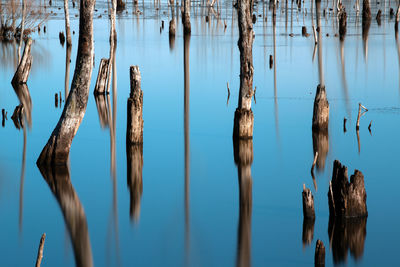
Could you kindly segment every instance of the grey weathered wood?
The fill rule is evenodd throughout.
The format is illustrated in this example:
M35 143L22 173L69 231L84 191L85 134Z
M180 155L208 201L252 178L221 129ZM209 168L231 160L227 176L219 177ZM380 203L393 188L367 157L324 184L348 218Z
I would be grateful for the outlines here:
M102 58L99 65L99 69L97 78L94 90L94 94L97 95L101 94L105 94L106 90L107 82L108 78L109 60L109 59Z
M140 71L138 66L130 66L130 95L127 101L127 142L134 144L139 144L143 143L143 93L141 89L141 78Z
M325 266L325 247L322 241L321 240L317 240L316 244L315 253L315 262L314 260L315 266L321 267Z
M303 214L304 218L311 218L309 219L315 218L314 199L310 189L306 188L304 184L303 185L302 197L303 209Z
M94 52L93 39L93 16L95 0L81 0L80 5L79 39L78 44L78 50L75 71L71 86L71 89L67 99L61 116L47 143L40 154L38 161L38 165L51 163L66 164L68 159L70 148L74 137L84 116L86 109L89 91L93 65Z
M364 182L364 176L360 171L356 170L350 178L350 183L348 177L347 167L342 165L338 160L334 160L332 179L329 185L328 197L330 216L341 217L345 218L352 217L364 217L368 216L366 201L367 197Z
M22 57L20 61L16 71L12 79L12 84L15 85L27 82L31 68L32 62L31 47L32 43L32 39L30 38L29 37L25 44L25 46Z
M69 13L68 0L64 0L64 5L65 23L66 38L67 50L72 44L71 34L70 27Z
M251 103L254 92L253 91L253 78L254 70L253 65L252 48L254 37L252 18L253 8L253 0L238 0L238 16L239 36L238 45L240 53L240 82L238 106L235 112L234 127L234 132L233 134L235 138L252 138L253 132L254 115L251 109Z

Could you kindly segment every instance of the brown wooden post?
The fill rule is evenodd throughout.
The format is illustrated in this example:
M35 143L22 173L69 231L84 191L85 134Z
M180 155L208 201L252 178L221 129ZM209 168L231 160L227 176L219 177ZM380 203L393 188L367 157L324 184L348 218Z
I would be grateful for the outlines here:
M141 89L141 77L140 72L138 66L130 66L130 95L127 101L127 142L134 144L139 144L143 143L143 93Z

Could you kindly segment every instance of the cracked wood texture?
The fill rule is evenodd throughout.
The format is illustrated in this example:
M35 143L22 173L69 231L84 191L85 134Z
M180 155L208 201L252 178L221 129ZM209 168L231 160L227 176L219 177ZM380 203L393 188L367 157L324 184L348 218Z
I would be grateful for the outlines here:
M76 62L76 66L70 92L67 99L61 116L47 143L43 149L37 161L38 165L45 164L66 164L73 139L80 125L85 113L88 99L90 83L92 73L94 53L93 36L93 15L95 0L80 0L80 11L79 34L78 49Z

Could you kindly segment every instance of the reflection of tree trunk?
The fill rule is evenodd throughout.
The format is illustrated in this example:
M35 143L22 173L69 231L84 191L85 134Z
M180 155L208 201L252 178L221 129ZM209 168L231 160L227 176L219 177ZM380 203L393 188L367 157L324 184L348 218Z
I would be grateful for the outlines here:
M370 9L369 0L363 0L362 20L362 34L364 53L364 58L367 63L368 60L368 38L369 30L371 23L371 13Z
M240 84L238 106L235 112L234 127L234 136L242 138L251 138L253 135L253 127L254 117L251 108L251 102L253 94L253 75L254 71L253 66L252 48L254 36L252 20L253 6L253 0L238 0L238 14L239 36L238 44L240 53Z
M116 0L111 0L112 6L110 17L111 26L110 29L110 54L108 67L107 74L107 78L106 93L109 93L110 89L110 83L114 61L113 63L114 57L115 49L114 49L117 38L115 26L116 8Z
M65 79L65 94L64 98L67 99L68 95L69 84L70 68L70 64L71 52L72 46L67 44L69 43L67 41L66 52L66 62Z
M24 37L25 18L25 13L26 7L25 0L22 0L22 19L21 26L20 39L18 53L18 62L20 62L20 53L22 45L22 44Z
M253 159L253 144L252 139L240 140L242 139L234 139L234 159L238 169L239 191L239 216L238 235L237 258L236 264L238 267L247 266L251 266L251 226L252 204L252 187L251 166Z
M82 205L71 183L69 169L68 165L46 166L41 165L39 168L42 175L48 184L50 189L56 198L60 206L71 239L74 252L76 266L83 267L88 267L93 266L92 254L86 216Z
M361 259L363 255L365 239L366 237L366 230L367 218L352 218L344 219L330 217L329 222L328 231L330 243L330 247L332 248L333 261L335 265L347 261L347 256L349 249L351 255L357 260Z
M185 181L185 241L185 245L186 255L189 255L190 233L190 132L190 127L189 123L190 117L190 67L189 59L190 53L190 35L184 35L184 144L185 166L185 175L184 173Z
M68 50L68 46L69 48L72 44L72 42L70 28L69 11L68 4L68 0L64 0L64 4L65 22L65 28L67 39L67 52Z
M316 0L316 11L317 29L319 29L318 32L318 59L319 75L319 79L321 87L325 88L324 75L323 63L322 52L322 37L321 20L320 16L321 16L320 12L321 8L321 0Z
M98 114L101 127L104 129L104 128L109 127L109 120L108 115L110 111L108 110L108 106L106 100L106 95L102 94L97 94L99 95L95 95L95 100Z
M24 127L23 130L23 153L21 167L20 187L20 193L19 191L20 196L19 201L19 230L22 231L23 213L23 196L25 169L26 155L27 135L26 131L26 127Z
M141 197L143 190L142 174L143 166L143 144L131 144L130 145L128 141L126 145L127 161L127 183L130 193L130 218L138 222L140 215L140 207Z
M329 135L327 131L323 131L313 130L312 133L313 144L313 148L314 156L317 151L318 155L316 165L318 170L324 170L326 158L329 151Z
M303 247L306 246L310 245L312 243L314 235L314 230L315 218L308 218L304 217L303 221L303 225L302 238Z
M93 20L94 0L81 0L80 9L80 27L79 34L78 51L74 76L71 86L71 90L65 104L63 112L47 143L40 154L38 161L39 164L60 163L66 163L68 158L72 141L78 129L86 110L91 77L92 73L94 52L93 41Z

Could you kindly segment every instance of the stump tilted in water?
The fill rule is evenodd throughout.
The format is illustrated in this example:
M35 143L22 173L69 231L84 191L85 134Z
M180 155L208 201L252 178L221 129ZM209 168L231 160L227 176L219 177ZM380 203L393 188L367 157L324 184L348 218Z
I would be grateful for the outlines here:
M108 77L109 59L102 58L100 62L98 74L95 86L94 93L96 95L101 94L105 94L106 90L106 86Z
M127 101L127 135L126 133L127 142L133 144L139 144L143 143L143 93L141 89L141 77L140 72L138 66L130 66L130 96Z
M342 165L338 160L334 160L332 179L329 186L328 196L330 216L343 218L356 217L364 217L368 216L366 201L367 196L364 184L364 176L360 171L356 170L350 178L350 183L348 179L347 167Z
M31 47L32 43L32 39L28 38L28 40L26 41L24 50L23 55L15 73L12 79L12 85L15 86L19 84L24 84L27 82L28 78L31 68L32 62Z
M317 240L316 244L315 253L315 266L319 266L320 267L325 266L325 247L322 241L321 240Z
M318 85L315 97L314 104L313 113L312 126L313 130L327 131L328 130L329 120L329 104L327 98L325 87L325 86Z
M304 218L315 218L314 199L310 189L306 188L304 184L303 185L302 198L303 208L303 212Z

